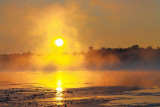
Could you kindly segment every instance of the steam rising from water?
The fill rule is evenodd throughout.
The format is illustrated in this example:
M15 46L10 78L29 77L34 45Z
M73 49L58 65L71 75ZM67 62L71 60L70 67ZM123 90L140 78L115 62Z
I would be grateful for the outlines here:
M59 52L56 52L48 54L36 54L28 53L20 54L0 55L0 70L42 70L46 71L67 70L89 70L96 71L94 70L101 71L109 70L116 71L122 71L124 70L129 71L142 70L140 71L146 70L144 71L148 70L150 71L155 70L159 71L160 69L159 65L160 61L159 51L157 49L156 51L152 49L151 50L147 49L128 49L128 51L126 52L121 52L122 50L115 52L113 49L112 51L96 50L89 51L85 53L75 53L71 54Z
M56 89L56 86L52 86L57 84L56 81L61 81L64 86L64 87L68 88L86 86L112 86L112 85L116 86L120 85L121 86L126 86L149 87L159 87L160 85L159 72L155 72L155 70L159 71L158 69L154 67L156 63L153 57L149 58L148 56L146 60L149 60L148 65L152 60L153 66L152 64L149 66L154 68L150 69L147 68L149 67L144 68L144 66L142 66L140 62L145 60L134 60L129 59L130 63L124 63L120 56L119 56L115 54L111 54L104 56L98 52L99 53L90 52L90 51L86 53L81 53L69 54L63 53L41 54L42 55L28 53L24 54L1 55L0 58L0 64L1 76L4 77L0 79L0 81L13 81L11 82L15 84L15 82L19 84L24 84L22 83L18 83L21 82L28 81L32 83L38 82L39 84L43 84L46 86L51 87L55 87ZM146 71L150 70L149 71L151 72L144 72ZM13 72L15 71L21 71L19 72ZM63 71L61 72L55 72L57 71ZM9 71L14 71L12 72L7 72ZM38 72L33 72L33 71L37 71ZM145 57L145 53L144 56L142 57Z

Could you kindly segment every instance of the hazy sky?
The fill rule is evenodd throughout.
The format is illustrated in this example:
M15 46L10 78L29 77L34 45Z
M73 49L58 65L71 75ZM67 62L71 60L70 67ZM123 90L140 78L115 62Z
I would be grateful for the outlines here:
M130 46L134 44L138 44L143 47L150 46L156 47L160 46L160 0L0 0L0 53L10 53L30 51L37 52L48 52L55 49L53 45L56 38L62 38L66 41L63 49L66 51L75 51L86 50L89 46L100 47L126 47Z

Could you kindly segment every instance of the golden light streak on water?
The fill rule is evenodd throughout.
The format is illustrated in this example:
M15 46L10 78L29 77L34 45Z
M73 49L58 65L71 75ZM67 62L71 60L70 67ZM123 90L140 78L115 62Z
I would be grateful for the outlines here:
M63 92L62 84L61 80L58 80L57 85L56 92L57 90L56 97L57 105L62 105L64 103L60 102L63 100L62 95L63 97L62 90Z

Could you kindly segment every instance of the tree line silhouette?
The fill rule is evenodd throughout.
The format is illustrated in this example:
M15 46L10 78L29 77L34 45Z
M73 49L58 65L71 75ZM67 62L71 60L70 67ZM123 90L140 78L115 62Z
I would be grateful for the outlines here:
M85 59L87 63L87 67L88 67L91 69L98 69L107 70L105 69L114 70L140 70L138 69L145 70L159 70L160 68L160 48L154 49L150 46L146 48L140 48L139 45L133 45L133 46L126 48L107 48L103 47L100 49L93 49L93 47L89 47L89 51L86 53L85 58Z
M86 52L78 53L74 53L73 55L73 59L75 55L76 56L80 55L83 56L83 62L80 66L81 68L85 68L91 70L160 70L160 48L154 49L150 46L146 48L142 48L138 46L140 45L133 45L133 46L126 48L107 48L103 47L100 49L94 49L93 47L89 47L89 50ZM26 69L30 69L33 65L33 60L31 60L33 56L39 56L40 59L41 57L41 55L30 53L32 52L25 52L27 53L8 54L1 54L0 57L0 70L11 69L9 70L15 69L22 70Z

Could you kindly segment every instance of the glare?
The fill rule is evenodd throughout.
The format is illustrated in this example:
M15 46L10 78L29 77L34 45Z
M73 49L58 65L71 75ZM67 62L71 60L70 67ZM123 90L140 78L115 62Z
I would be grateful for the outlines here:
M55 43L57 47L58 46L62 46L63 44L63 40L61 39L56 39Z
M62 100L62 91L64 90L62 89L62 83L61 80L58 80L58 82L57 82L57 88L56 88L57 93L56 93L56 99L57 101L61 101ZM57 104L60 105L60 104ZM61 103L59 102L59 103Z
M61 87L62 83L61 84L61 80L58 80L57 85L59 87Z
M58 87L56 88L57 92L62 92L62 87Z

